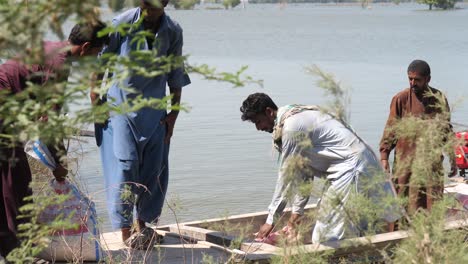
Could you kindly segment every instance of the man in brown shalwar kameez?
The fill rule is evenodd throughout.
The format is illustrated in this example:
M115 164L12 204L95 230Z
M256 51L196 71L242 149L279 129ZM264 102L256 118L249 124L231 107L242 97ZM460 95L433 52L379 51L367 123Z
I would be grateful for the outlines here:
M388 160L390 152L395 148L395 160L393 168L393 177L396 189L400 197L409 199L406 208L410 216L419 208L431 210L434 201L440 199L443 194L443 184L444 180L442 152L432 154L432 158L429 157L432 144L439 144L441 147L452 133L452 127L450 123L450 110L446 97L438 90L429 86L431 77L429 64L421 60L415 60L409 66L407 71L410 87L400 92L393 97L390 107L390 112L380 144L381 165L389 174L390 168ZM418 171L418 174L422 174L424 179L415 179L415 171L412 171L412 165L416 161L415 156L421 156L425 159L418 165L423 165L425 172ZM420 126L411 133L410 129L398 127L405 119L411 121L411 125ZM451 159L451 171L449 176L456 176L457 170L453 155L449 155ZM434 133L441 136L438 143L436 137L427 136L435 126L439 130ZM431 126L426 122L438 122ZM425 158L424 152L428 154ZM406 136L397 136L403 134Z

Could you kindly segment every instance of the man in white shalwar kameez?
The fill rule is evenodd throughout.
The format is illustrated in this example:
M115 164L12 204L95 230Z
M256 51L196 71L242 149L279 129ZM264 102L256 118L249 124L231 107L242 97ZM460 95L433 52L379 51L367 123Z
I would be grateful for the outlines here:
M378 214L377 218L388 223L394 221L400 217L397 206L389 205L388 198L395 197L390 182L386 180L378 160L372 150L343 122L336 119L329 114L323 112L316 106L288 105L279 109L268 95L261 93L254 93L247 98L240 109L242 113L242 120L249 120L256 125L257 130L273 133L273 143L280 153L279 170L276 188L270 206L268 207L269 215L266 221L257 234L257 239L265 239L274 228L274 224L282 213L289 199L291 203L292 213L288 223L291 228L297 223L304 212L304 208L310 196L302 194L298 191L298 185L302 182L318 177L326 178L325 190L320 200L316 223L312 235L312 242L317 243L338 240L362 235L370 223L363 223L362 219L355 221L349 216L357 213L348 211L353 209L349 205L355 194L363 195L384 210Z

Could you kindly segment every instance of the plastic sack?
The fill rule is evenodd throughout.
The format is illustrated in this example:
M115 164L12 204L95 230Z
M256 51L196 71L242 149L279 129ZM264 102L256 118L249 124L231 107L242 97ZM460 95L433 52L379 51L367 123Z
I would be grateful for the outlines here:
M62 182L58 182L53 179L50 183L51 190L57 194L69 195L66 201L60 204L47 206L39 216L39 222L45 224L49 224L56 220L58 215L62 219L66 219L67 223L73 224L76 228L56 230L49 236L50 242L49 246L40 253L38 257L48 260L53 261L79 262L86 261L99 261L102 254L99 242L100 235L97 226L97 217L94 203L87 198L75 185L66 180Z
M56 170L56 165L55 161L50 152L45 144L44 144L39 140L30 140L25 144L24 149L25 153L26 153L33 158L37 160L47 167L52 170Z
M70 229L56 230L48 237L50 241L49 245L37 256L43 259L49 260L53 262L58 261L74 262L93 261L100 261L102 253L99 243L100 234L97 225L97 216L94 203L73 184L66 180L59 182L55 180L49 181L49 188L46 188L45 195L53 195L53 193L61 195L68 195L68 197L63 203L59 204L48 205L39 215L39 223L51 225L58 217L75 227ZM33 158L37 160L51 170L56 170L56 163L46 145L39 140L30 140L25 144L24 151Z

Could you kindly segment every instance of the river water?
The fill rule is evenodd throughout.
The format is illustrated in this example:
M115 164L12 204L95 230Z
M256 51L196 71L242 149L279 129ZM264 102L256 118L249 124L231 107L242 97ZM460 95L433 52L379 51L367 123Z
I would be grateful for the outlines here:
M335 75L342 85L351 89L352 102L349 109L353 128L376 150L388 113L391 97L400 90L407 87L406 67L414 59L425 59L432 67L431 85L444 91L454 111L452 117L453 122L468 124L467 86L468 59L468 6L459 3L460 10L427 12L425 6L414 4L375 4L364 10L358 5L337 5L291 4L284 6L274 4L250 5L232 10L207 10L202 7L188 11L177 11L170 8L166 12L184 27L184 53L190 55L189 64L207 63L221 71L234 71L248 64L247 74L264 82L264 88L254 85L234 89L230 84L203 80L200 76L191 75L192 84L184 88L182 100L191 110L179 115L172 141L170 157L170 182L167 200L174 205L175 213L166 206L161 220L162 224L178 221L198 220L235 214L266 210L271 198L275 184L277 155L272 151L270 134L256 131L254 125L240 120L239 106L248 94L259 91L267 93L280 105L292 103L313 104L326 104L327 98L316 83L317 78L307 73L304 67L314 65ZM105 205L105 194L98 150L93 140L80 144L83 155L78 173L83 184L96 203L105 231L110 229ZM113 15L104 11L104 19L109 21Z

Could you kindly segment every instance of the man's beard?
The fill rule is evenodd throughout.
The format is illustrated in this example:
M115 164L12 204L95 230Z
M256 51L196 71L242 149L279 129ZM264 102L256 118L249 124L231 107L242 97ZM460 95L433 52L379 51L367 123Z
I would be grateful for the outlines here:
M425 90L425 89L418 86L412 86L411 89L417 94L421 94L422 96L422 94Z

